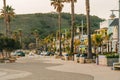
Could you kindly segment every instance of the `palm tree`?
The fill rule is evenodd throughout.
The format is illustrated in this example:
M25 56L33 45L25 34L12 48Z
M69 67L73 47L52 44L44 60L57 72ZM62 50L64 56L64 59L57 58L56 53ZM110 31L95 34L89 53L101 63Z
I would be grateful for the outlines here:
M87 58L90 59L92 58L92 54L91 43L91 39L90 26L90 11L89 0L86 0L86 10L87 16L86 14L87 22L87 28L88 40L88 54Z
M14 17L14 13L15 15L14 10L11 6L7 5L6 7L4 6L2 10L1 8L1 12L2 14L1 15L5 18L6 28L6 36L10 37L11 36L11 32L10 27L11 17Z
M5 11L6 7L6 0L3 0L3 5L4 5L3 9L5 9L3 11L4 15L4 19L6 30L5 36L6 35L7 37L7 28L6 15L6 9Z
M18 35L17 31L15 31L12 33L12 37L16 42L18 39Z
M81 43L79 39L75 39L74 43L75 47L74 51L75 49L75 54L76 52L77 48Z
M21 47L22 49L22 30L20 29L18 30L19 38L19 39Z
M64 5L61 3L65 2L62 0L50 0L52 1L51 4L52 5L54 6L54 10L55 8L58 13L58 19L59 31L59 56L62 56L62 52L61 43L61 13Z
M49 35L46 37L45 37L43 42L45 46L47 52L48 44L52 44L53 40L53 34L51 34Z
M77 2L77 0L63 0L66 2L71 2L71 46L70 53L73 53L74 51L74 27L75 29L74 25L75 27L75 22L74 9L74 2Z
M33 33L34 37L35 35L36 43L36 50L38 48L39 44L39 34L38 30L34 30Z
M93 34L92 39L92 44L94 47L95 55L96 53L96 51L99 46L101 46L102 42L103 42L103 38L101 34Z

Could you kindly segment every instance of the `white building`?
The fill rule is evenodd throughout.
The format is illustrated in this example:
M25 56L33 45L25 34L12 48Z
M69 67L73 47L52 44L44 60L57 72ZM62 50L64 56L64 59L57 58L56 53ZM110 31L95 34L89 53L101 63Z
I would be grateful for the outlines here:
M118 19L116 17L115 19L111 19L104 21L100 23L100 29L108 28L107 29L107 35L111 34L112 32L112 35L110 39L108 45L109 43L109 50L112 50L112 52L116 52L117 51L117 47L118 33ZM108 48L108 47L107 46L107 48Z

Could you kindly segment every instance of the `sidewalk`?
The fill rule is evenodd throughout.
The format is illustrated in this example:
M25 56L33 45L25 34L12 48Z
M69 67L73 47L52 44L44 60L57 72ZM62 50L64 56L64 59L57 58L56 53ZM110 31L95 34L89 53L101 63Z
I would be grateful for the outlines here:
M77 63L73 61L64 61L59 59L55 59L52 57L45 57L41 59L45 60L44 63L49 63L58 64L62 64L62 65L50 67L47 67L47 69L59 71L65 72L69 72L78 73L85 74L89 75L94 76L94 80L120 80L120 71L117 71L111 70L111 67L97 65L95 64L83 64Z

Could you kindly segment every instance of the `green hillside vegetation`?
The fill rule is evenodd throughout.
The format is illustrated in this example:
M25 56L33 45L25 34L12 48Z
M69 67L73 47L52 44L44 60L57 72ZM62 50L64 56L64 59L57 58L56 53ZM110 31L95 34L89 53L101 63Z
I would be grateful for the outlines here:
M58 29L58 17L56 13L36 13L34 14L27 14L19 15L15 15L15 17L11 19L11 24L10 22L11 27L11 31L13 32L18 30L21 29L22 29L23 35L24 38L26 36L27 39L29 37L33 35L31 34L34 30L38 30L40 35L40 37L41 39L46 37L48 35L52 33L56 33L56 32ZM66 29L70 29L71 19L71 15L68 13L62 13L62 30ZM100 28L99 27L99 23L104 19L102 19L96 16L91 16L91 26L92 32L96 29ZM75 15L76 19L75 21L76 25L76 26L80 26L81 24L82 19L84 22L84 26L86 30L86 16L83 14L77 14ZM0 18L0 31L1 33L5 33L5 28L4 19L2 18Z

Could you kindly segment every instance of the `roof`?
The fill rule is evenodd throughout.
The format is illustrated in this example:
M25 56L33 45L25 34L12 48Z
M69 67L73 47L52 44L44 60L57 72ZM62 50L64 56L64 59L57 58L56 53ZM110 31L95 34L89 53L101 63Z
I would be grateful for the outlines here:
M120 19L116 18L112 21L114 22L111 22L110 26L119 26L119 20Z

